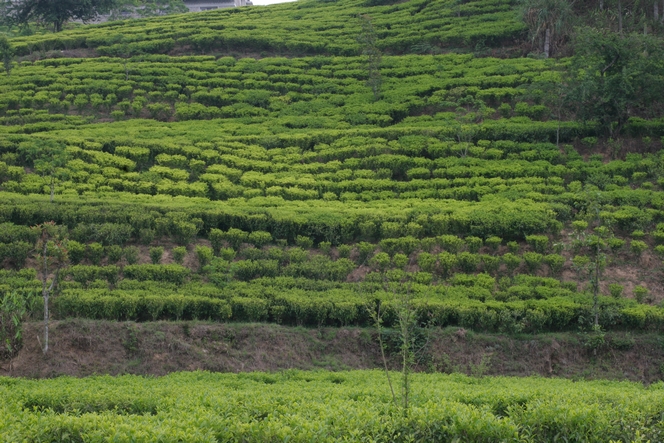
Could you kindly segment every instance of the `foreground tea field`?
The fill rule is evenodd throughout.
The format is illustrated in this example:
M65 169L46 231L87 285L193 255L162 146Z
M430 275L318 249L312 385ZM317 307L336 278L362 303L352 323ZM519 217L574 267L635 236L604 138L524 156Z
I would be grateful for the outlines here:
M243 374L177 373L158 379L129 376L76 379L65 378L37 381L0 378L0 438L4 441L31 441L204 442L331 441L414 442L447 441L472 442L542 442L561 441L606 442L661 441L663 430L664 390L660 383L649 387L627 382L575 382L563 380L534 378L471 378L463 375L417 374L412 379L412 403L407 416L393 404L384 372L364 371L335 373L287 371L275 374L255 373Z

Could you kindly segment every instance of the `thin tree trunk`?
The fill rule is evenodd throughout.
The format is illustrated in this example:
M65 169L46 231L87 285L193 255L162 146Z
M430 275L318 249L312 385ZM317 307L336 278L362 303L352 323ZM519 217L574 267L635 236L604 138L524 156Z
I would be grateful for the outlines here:
M603 11L604 9L604 0L600 0L599 7L600 7L600 11Z
M622 4L621 0L618 0L618 17L619 33L622 37L623 31L623 15Z
M549 27L548 29L548 26L545 32L545 36L544 49L545 57L547 58L551 57L550 56L551 32Z
M659 18L659 5L657 0L656 0L653 5L653 9L654 21L656 22Z
M43 352L45 355L48 351L49 329L49 315L48 302L49 298L47 293L44 296L44 345Z
M48 352L49 312L48 306L49 292L47 289L48 263L47 252L47 243L45 240L44 242L42 254L42 293L44 301L44 344L43 353L45 354Z

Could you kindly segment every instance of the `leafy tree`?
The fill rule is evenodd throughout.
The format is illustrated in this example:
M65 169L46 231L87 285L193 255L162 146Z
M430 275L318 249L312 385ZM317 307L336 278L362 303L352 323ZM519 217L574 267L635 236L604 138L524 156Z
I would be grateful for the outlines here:
M5 358L15 356L20 348L22 343L22 323L27 318L34 307L35 298L32 293L25 294L14 291L5 293L0 295L0 340L1 344L0 353L0 357Z
M69 159L69 155L64 144L48 140L35 140L37 141L24 142L19 145L19 152L24 159L34 167L35 171L41 175L49 178L50 194L50 202L54 200L55 187L58 181L66 178L68 173L65 167Z
M362 14L360 17L362 29L357 41L362 45L362 54L367 56L367 73L368 77L367 84L371 89L373 93L374 101L380 100L381 80L380 67L382 59L382 54L377 45L377 35L373 26L371 17Z
M42 296L44 300L44 335L43 352L47 354L49 345L49 298L54 294L57 289L60 271L68 262L68 255L66 247L67 239L67 234L66 227L58 226L53 222L48 222L34 227L40 234L36 247L36 260L40 268L39 277L42 282Z
M35 21L44 23L53 27L54 32L58 32L62 30L63 26L67 21L74 20L80 20L84 22L91 21L98 18L102 14L109 12L112 7L116 4L116 0L19 0L15 1L9 0L5 0L5 7L4 8L6 15L4 22L11 25L16 24L21 26L25 26L31 21Z
M540 47L547 58L559 48L568 38L573 29L575 23L576 15L573 9L574 0L524 0L522 6L522 17L529 29L532 42Z
M570 77L571 94L570 101L575 107L580 119L597 121L603 131L612 138L618 137L630 116L647 113L658 108L664 101L664 50L660 40L653 37L636 34L621 36L610 32L587 29L578 33L575 43L576 54L573 58Z
M11 72L13 59L15 54L12 46L4 35L0 35L0 59L2 59L3 67L9 77Z

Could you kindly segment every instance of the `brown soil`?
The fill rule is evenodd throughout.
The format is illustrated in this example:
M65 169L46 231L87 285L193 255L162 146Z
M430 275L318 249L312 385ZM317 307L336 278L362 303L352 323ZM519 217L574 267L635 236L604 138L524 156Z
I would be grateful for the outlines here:
M12 361L0 361L0 376L15 376L37 378L65 375L81 377L96 374L118 375L127 373L159 376L176 371L204 370L221 372L276 371L294 368L306 370L321 369L336 370L378 368L383 367L375 331L357 328L332 328L312 329L263 324L221 324L194 322L123 323L75 319L51 323L51 349L46 356L41 351L41 323L26 323L24 331L24 347ZM660 368L664 361L664 341L654 334L631 335L623 333L607 333L606 342L595 354L584 345L586 339L583 334L571 333L513 336L494 334L480 334L458 328L434 329L417 365L419 371L461 372L476 375L542 376L549 377L624 379L649 383L661 379ZM384 337L388 353L389 367L398 370L397 337L389 332Z

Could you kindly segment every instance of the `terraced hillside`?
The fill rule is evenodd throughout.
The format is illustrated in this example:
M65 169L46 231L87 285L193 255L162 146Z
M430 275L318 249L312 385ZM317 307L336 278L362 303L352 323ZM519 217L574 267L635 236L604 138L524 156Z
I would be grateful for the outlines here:
M161 374L180 368L242 371L282 367L346 369L341 361L372 368L378 360L386 372L178 373L157 380L135 377L40 380L0 379L0 441L384 441L543 442L556 441L662 441L662 382L645 387L622 382L487 378L493 356L506 373L618 378L653 382L662 370L664 219L664 70L659 2L639 12L639 4L565 4L588 25L544 41L535 3L502 0L306 1L263 8L254 7L104 24L9 39L14 55L1 47L6 73L0 80L0 374L45 376L125 372ZM40 319L46 303L54 320L50 348ZM410 374L414 371L464 372L472 375Z
M524 31L510 2L410 2L382 6L314 1L266 8L242 9L87 27L59 34L12 39L24 59L0 83L0 175L2 182L0 254L4 264L0 284L5 291L36 292L41 286L33 256L39 233L30 227L49 221L67 228L69 264L60 274L59 295L52 300L56 315L123 320L196 319L266 321L297 325L371 325L368 305L380 301L387 305L386 325L394 324L393 299L404 290L413 294L420 320L492 331L558 331L590 326L595 312L591 286L594 226L610 226L611 235L603 239L609 268L601 282L598 316L602 328L663 329L664 311L653 305L662 295L659 242L664 242L662 164L659 155L662 120L630 119L623 140L613 141L606 152L596 123L557 119L547 88L560 82L568 62L527 58L499 59L470 54L384 56L380 63L380 95L367 82L372 72L360 47L362 13L371 14L380 48L392 53L413 52L425 44L438 50L481 40L498 48ZM222 54L239 48L288 56L238 58ZM44 50L90 48L89 57L66 58ZM312 46L301 48L291 40L302 34ZM217 55L176 55L189 50Z
M498 44L524 31L509 3L412 2L370 7L353 2L311 2L88 27L58 34L14 39L19 52L33 51L0 82L1 144L0 254L4 263L0 284L5 291L37 291L41 286L32 256L38 232L29 227L48 221L67 227L69 261L54 304L56 315L125 320L196 319L267 321L298 325L369 325L368 300L390 301L401 291L413 291L420 320L479 329L518 332L567 330L589 325L594 313L589 283L593 228L598 224L612 228L607 247L610 268L602 282L599 316L603 328L658 329L664 325L664 311L650 304L661 297L659 242L664 241L662 163L658 155L661 120L632 119L624 131L631 137L613 144L613 156L599 154L596 124L557 120L531 90L558 83L566 61L484 58L469 54L383 56L379 98L367 84L370 70L357 42L362 13L372 14L381 48L396 53L415 50L425 43L438 49L478 38ZM222 54L247 49L288 55L283 57L237 58ZM85 58L66 58L43 49L94 48ZM299 48L292 40L304 37L316 47ZM447 19L457 40L443 36ZM218 55L176 55L189 49ZM387 310L387 325L397 318Z

